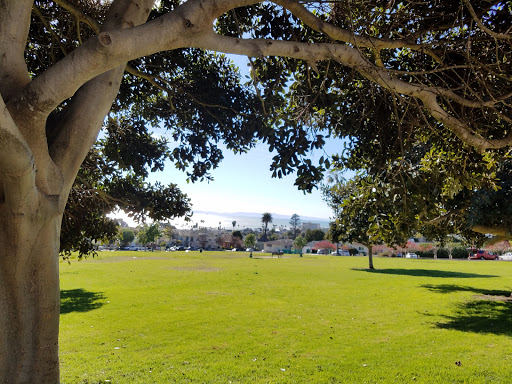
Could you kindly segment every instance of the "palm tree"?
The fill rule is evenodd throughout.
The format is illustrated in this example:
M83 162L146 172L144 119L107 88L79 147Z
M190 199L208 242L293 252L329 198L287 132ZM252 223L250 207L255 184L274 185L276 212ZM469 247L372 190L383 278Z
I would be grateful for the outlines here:
M266 234L269 222L270 223L272 223L273 219L272 214L267 212L263 214L261 220L264 225L264 234L263 238L265 242L267 238Z

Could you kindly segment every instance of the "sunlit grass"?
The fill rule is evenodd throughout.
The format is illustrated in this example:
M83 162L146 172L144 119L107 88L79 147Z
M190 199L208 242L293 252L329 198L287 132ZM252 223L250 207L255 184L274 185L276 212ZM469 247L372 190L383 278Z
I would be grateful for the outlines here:
M377 272L366 271L367 259L362 257L296 256L285 258L250 258L244 253L218 252L189 253L105 252L98 259L61 264L61 289L63 293L60 342L62 383L408 383L512 383L512 306L503 295L511 291L512 262L471 261L376 259Z

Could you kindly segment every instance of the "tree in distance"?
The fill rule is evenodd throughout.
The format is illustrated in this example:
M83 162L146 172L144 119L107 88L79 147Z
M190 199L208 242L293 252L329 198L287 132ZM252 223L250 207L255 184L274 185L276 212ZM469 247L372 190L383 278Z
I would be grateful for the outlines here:
M254 247L256 243L256 238L255 234L249 233L251 234L247 234L244 240L244 245L248 248L254 248Z
M354 169L365 168L370 176L385 174L384 184L392 177L397 188L420 167L432 175L430 188L444 198L455 197L446 214L456 210L457 197L472 191L498 187L497 174L512 142L510 110L511 86L511 17L508 1L414 2L313 2L305 4L287 0L260 2L239 0L137 1L90 2L5 0L0 7L0 382L33 383L58 383L59 251L88 253L94 239L117 235L116 224L105 220L105 213L121 207L134 216L160 220L190 214L190 200L175 186L149 185L146 174L163 168L164 160L170 160L193 181L212 178L211 171L222 161L221 142L228 149L242 154L261 141L276 153L270 168L276 178L296 172L296 186L310 192L331 164ZM347 138L347 147L334 159L323 157L314 165L308 153L323 146L327 135ZM236 68L221 52L249 56L251 76L244 85ZM159 127L166 129L172 142L153 141L150 130ZM409 199L399 200L404 213L410 209ZM495 230L500 221L489 220L487 230ZM94 145L103 126L102 141Z
M295 249L299 250L300 254L300 257L302 257L304 245L305 247L308 243L308 242L305 238L301 236L297 236L293 242L293 245Z
M315 241L319 241L323 240L325 236L325 232L320 229L310 230L312 229L307 229L304 235L304 236L308 243L309 242Z
M126 228L122 228L121 231L121 246L126 246L130 244L135 238L135 234L132 229Z
M249 234L247 234L244 240L244 244L247 248L251 248L250 254L250 258L252 258L252 250L255 246L256 242L256 238L255 234L251 233Z
M150 225L145 225L141 228L137 234L137 238L140 243L146 246L149 244L151 245L151 249L153 252L156 241L162 234L158 222L155 222Z
M367 194L361 193L361 182L359 175L350 180L338 182L329 186L324 186L323 189L324 198L335 214L335 221L331 222L327 236L330 241L337 244L340 242L347 243L359 242L368 248L368 257L369 269L374 269L373 256L373 246L383 242L382 235L384 225L389 229L386 233L394 237L392 240L387 239L392 244L401 243L408 238L408 233L400 233L395 230L395 226L390 227L392 223L384 222L383 218L393 218L390 216L383 216L383 212L391 205L394 206L391 200L371 189L365 189ZM403 227L406 231L410 229L407 227ZM375 217L381 219L380 223ZM398 235L403 236L397 240ZM379 195L383 198L378 199ZM377 232L380 228L381 232Z
M299 215L297 214L293 214L289 222L293 232L293 238L294 240L297 236L297 233L298 229L301 224L301 220Z
M273 222L273 218L271 213L270 213L267 212L262 214L261 222L263 223L264 227L264 234L262 238L264 242L265 241L267 240L267 234L268 224Z

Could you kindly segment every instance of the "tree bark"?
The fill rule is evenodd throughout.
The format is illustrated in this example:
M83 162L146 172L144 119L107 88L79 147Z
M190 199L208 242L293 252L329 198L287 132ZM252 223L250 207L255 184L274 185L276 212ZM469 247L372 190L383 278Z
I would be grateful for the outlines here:
M119 63L117 68L92 79L77 92L71 90L69 94L57 92L65 82L80 77L75 69L68 78L63 72L55 74L57 65L25 86L28 81L20 76L5 89L3 81L0 101L0 141L2 148L0 157L0 384L59 384L58 336L59 330L60 296L58 259L61 221L68 194L83 159L89 150L118 91L125 63ZM153 0L115 0L104 24L104 30L122 29L141 24L146 20ZM50 131L56 132L52 140L48 141L46 119L57 103L72 95L72 99L62 121ZM13 14L24 8L26 14L30 15L30 1L24 0L23 4L9 1ZM0 52L7 51L7 44L0 38ZM21 96L30 94L31 89L36 91L30 99ZM11 20L4 14L0 14L0 21ZM11 61L10 67L19 67L16 61ZM89 56L82 64L91 61ZM25 47L26 33L22 39Z
M59 285L58 258L61 216L51 215L41 204L30 212L16 212L2 203L0 210L2 221L0 225L0 384L54 384L59 382L58 338L60 305L59 296Z
M368 257L369 265L369 269L374 269L373 258L373 247L371 245L367 245L368 251Z

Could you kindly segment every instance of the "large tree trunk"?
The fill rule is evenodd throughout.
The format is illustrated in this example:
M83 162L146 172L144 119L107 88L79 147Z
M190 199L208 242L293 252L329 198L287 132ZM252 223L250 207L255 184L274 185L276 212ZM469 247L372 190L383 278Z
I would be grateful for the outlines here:
M0 44L0 288L0 384L55 384L59 382L58 341L59 319L59 287L58 258L61 220L66 200L81 163L95 141L104 119L117 95L125 66L124 60L118 60L116 65L102 67L102 63L111 61L114 56L101 50L112 43L109 35L145 23L154 0L117 0L113 2L102 26L102 38L92 39L84 47L69 55L32 80L24 63L24 50L29 29L32 0L10 0L2 2ZM72 98L51 127L47 126L47 117L67 98ZM95 55L99 53L105 57L100 61ZM46 132L52 132L49 139Z
M60 304L59 297L59 263L58 256L61 216L45 217L45 209L39 206L29 212L8 212L11 208L0 203L0 216L2 220L0 227L0 383L27 384L52 384L59 383L58 341Z

